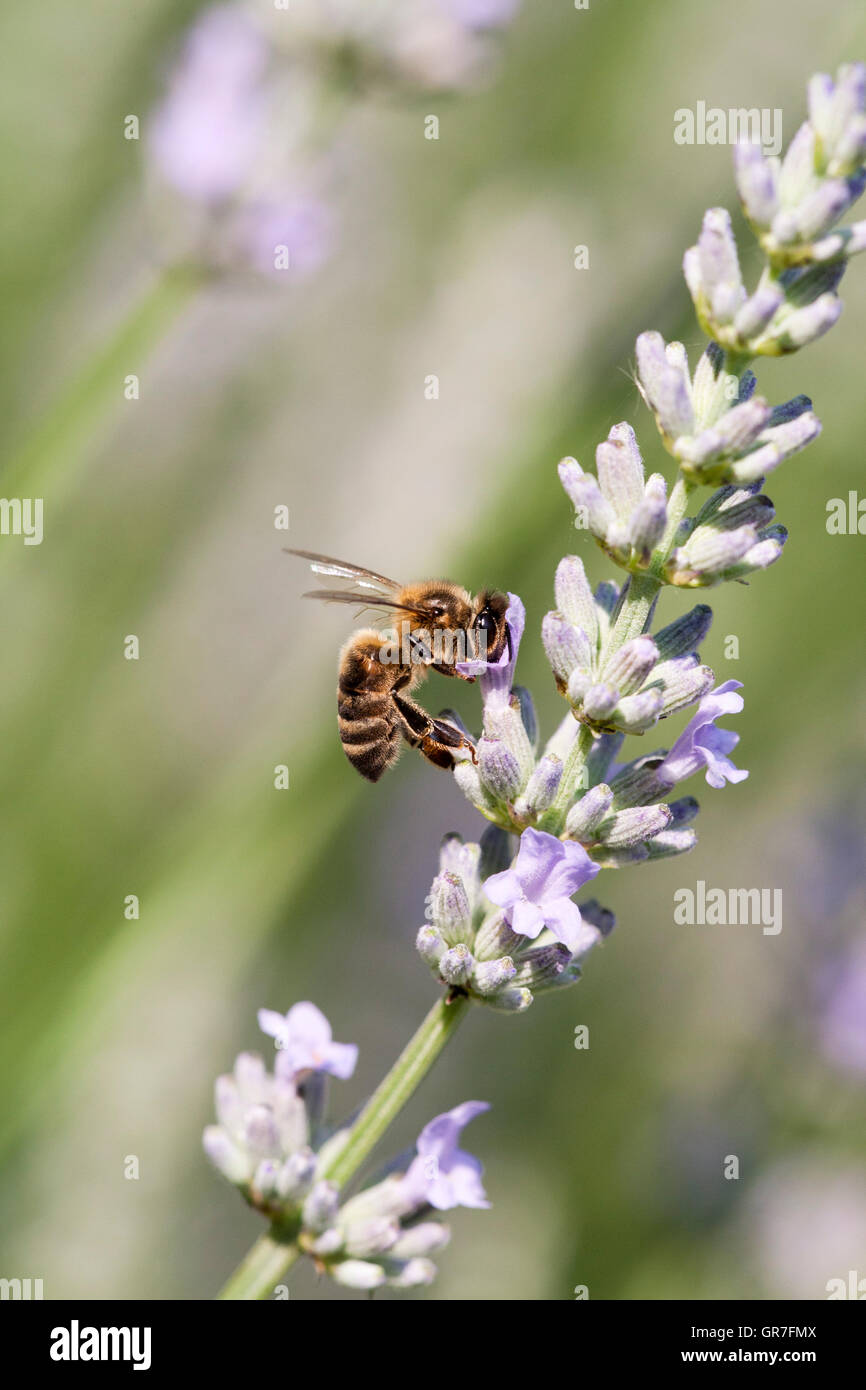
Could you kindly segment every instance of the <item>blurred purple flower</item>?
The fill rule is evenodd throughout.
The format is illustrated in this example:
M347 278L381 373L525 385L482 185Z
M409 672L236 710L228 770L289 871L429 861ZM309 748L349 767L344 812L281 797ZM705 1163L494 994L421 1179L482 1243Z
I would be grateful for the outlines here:
M274 1072L279 1078L297 1080L312 1072L324 1072L345 1080L353 1074L359 1050L355 1044L333 1043L331 1026L322 1012L312 1002L304 1001L293 1006L285 1016L268 1009L258 1010L258 1022L262 1031L275 1039L278 1052Z
M269 59L269 45L244 11L236 5L224 4L205 11L189 31L180 61L171 79L165 100L152 119L149 148L164 179L187 198L208 204L223 202L235 192L248 171L262 134L265 108L262 81Z
M456 668L461 675L478 677L484 705L492 704L507 705L511 694L513 679L519 648L525 625L525 607L518 596L509 593L509 606L506 613L506 618L510 639L495 663L477 659L458 662Z
M422 1131L417 1142L417 1154L402 1180L402 1194L412 1206L430 1205L439 1210L447 1210L459 1206L487 1209L490 1205L481 1182L482 1166L479 1160L456 1147L461 1131L472 1119L491 1108L487 1103L473 1101L464 1103L434 1118Z
M465 27L474 30L481 30L497 28L508 24L513 18L520 6L522 0L439 0L449 14Z
M822 1049L829 1060L843 1069L866 1075L866 941L855 944L836 966L826 984L819 1030Z
M600 938L598 928L583 922L579 908L571 899L572 895L599 872L599 866L592 861L581 845L571 841L564 842L548 833L529 828L522 833L518 854L513 867L488 878L483 885L484 892L491 901L505 910L505 920L514 932L534 938L546 927L575 954L585 951Z
M253 203L243 209L238 234L238 246L244 260L265 273L305 275L315 271L329 256L332 243L332 221L328 207L314 196L287 195L281 199L274 198Z
M715 728L714 721L724 715L740 712L744 705L743 698L735 693L743 684L739 681L729 680L701 699L697 711L657 770L657 777L671 786L706 767L706 783L719 790L727 782L737 783L747 779L749 772L736 768L729 756L739 741L739 734Z

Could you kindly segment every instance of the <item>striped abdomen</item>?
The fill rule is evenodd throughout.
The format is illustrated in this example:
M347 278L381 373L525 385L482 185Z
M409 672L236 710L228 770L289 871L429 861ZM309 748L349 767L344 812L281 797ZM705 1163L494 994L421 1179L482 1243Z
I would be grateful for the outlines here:
M342 650L338 684L338 726L344 752L357 771L368 780L376 782L399 756L402 735L400 719L392 698L394 686L405 681L405 673L400 665L384 665L378 656L384 639L380 633L369 631L355 635Z

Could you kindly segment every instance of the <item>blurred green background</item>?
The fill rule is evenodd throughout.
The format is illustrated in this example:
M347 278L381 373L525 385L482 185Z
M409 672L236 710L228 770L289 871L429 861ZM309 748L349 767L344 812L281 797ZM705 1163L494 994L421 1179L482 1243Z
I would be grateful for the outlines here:
M673 111L695 105L783 107L786 144L804 115L806 77L866 54L866 15L857 0L823 7L796 0L670 1L662 6L547 0L523 6L490 83L468 94L364 101L347 131L337 253L318 275L288 289L242 281L209 286L163 327L152 352L131 344L109 412L71 421L45 492L45 543L0 539L3 663L0 851L2 1275L43 1278L46 1298L211 1298L261 1226L203 1159L213 1080L242 1048L263 1048L254 1011L312 997L362 1056L332 1102L347 1113L373 1088L433 999L432 981L412 949L443 833L479 834L480 821L449 779L410 754L375 788L352 774L335 736L334 664L352 615L301 603L307 577L272 524L275 505L291 507L290 545L333 553L409 580L435 574L521 593L530 617L519 666L548 734L563 713L537 638L559 556L576 549L598 579L609 569L572 526L554 464L566 452L587 465L613 422L633 421L649 466L670 472L630 376L635 334L650 327L702 349L679 267L707 205L735 205L729 148L674 145ZM541 999L519 1019L476 1010L395 1127L381 1156L403 1147L434 1113L475 1097L494 1107L465 1136L485 1165L490 1212L458 1212L430 1299L568 1299L584 1283L593 1299L825 1297L826 1280L866 1269L865 1070L826 1046L825 987L855 952L863 921L863 538L826 534L826 501L862 486L866 265L854 263L842 287L847 310L835 331L800 356L760 367L759 386L775 402L805 389L825 424L822 439L773 477L769 490L792 537L779 566L716 595L705 660L746 685L738 760L751 779L717 793L700 784L699 848L688 857L602 875L595 887L619 923L574 990ZM46 3L2 12L0 427L7 459L148 286L157 260L143 195L142 146L123 140L124 115L149 111L194 4ZM700 878L715 886L782 887L784 928L674 926L673 891ZM298 1271L292 1298L350 1297ZM424 694L433 710L454 700L452 685L434 676ZM124 401L122 375L141 374L141 400ZM688 601L668 590L659 614L668 622ZM440 115L440 141L423 140L425 114ZM290 791L273 789L276 763L291 767ZM589 1025L590 1050L573 1049L575 1025ZM590 269L573 269L574 245L589 246ZM124 897L140 896L140 920L124 920ZM477 725L477 694L467 691L460 709ZM128 633L141 641L139 662L122 657ZM427 374L440 376L440 400L424 399ZM725 1155L739 1156L739 1180L724 1180ZM139 1157L140 1180L124 1179L125 1156ZM739 660L724 658L727 635L739 637ZM747 277L758 260L742 234Z

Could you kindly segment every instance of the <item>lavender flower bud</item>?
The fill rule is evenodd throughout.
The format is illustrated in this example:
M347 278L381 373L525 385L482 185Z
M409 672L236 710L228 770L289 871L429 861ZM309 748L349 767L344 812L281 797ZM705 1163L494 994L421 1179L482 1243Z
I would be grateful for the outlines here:
M566 687L570 676L575 669L590 671L591 661L590 644L585 632L572 626L559 611L551 611L546 614L542 623L542 643L558 687L562 692Z
M250 1180L253 1169L248 1155L232 1141L231 1137L221 1125L211 1125L206 1127L203 1136L203 1146L208 1159L229 1182L237 1186L244 1184Z
M494 825L488 825L481 836L480 847L480 880L485 880L493 874L503 871L509 867L512 858L511 847L511 838L507 832Z
M613 912L603 907L595 898L584 902L580 902L579 907L583 921L597 928L603 938L607 936L612 932L615 925L615 916Z
M785 294L781 286L776 284L759 288L745 302L736 315L734 322L734 331L737 337L744 342L748 342L762 333L774 317L785 301Z
M816 182L815 167L815 130L809 122L804 122L799 128L789 145L781 166L779 178L779 191L780 201L784 206L793 207L799 204L814 187Z
M448 1227L436 1221L424 1221L402 1232L390 1251L391 1258L405 1260L420 1256L428 1256L446 1247L450 1239L450 1232Z
M604 539L615 518L613 510L608 501L604 498L594 477L585 473L574 458L566 458L559 463L559 475L565 489L576 510L578 521L589 528L597 538Z
M482 784L491 796L501 802L512 803L520 791L523 783L521 770L516 758L500 739L485 737L478 743L478 769Z
M309 1126L307 1109L302 1098L293 1084L277 1081L274 1086L271 1102L274 1119L283 1153L290 1153L307 1145L309 1137Z
M693 796L686 796L668 804L672 819L670 824L675 828L684 826L698 814L700 804Z
M448 984L460 986L466 983L471 975L474 964L472 955L468 947L462 942L448 949L441 958L439 964L440 975Z
M835 85L827 74L819 74L811 79L808 89L810 120L816 134L816 165L819 169L826 168L831 177L840 172L847 172L852 155L856 162L852 167L862 162L862 151L866 146L866 136L863 131L863 114L866 101L866 66L860 62L842 65L837 72Z
M672 816L668 806L662 804L620 810L598 827L595 837L597 841L611 848L628 847L651 839L665 829L671 822Z
M499 992L488 1001L494 1008L507 1012L517 1013L525 1011L533 1002L533 995L527 987L509 986Z
M695 425L688 372L669 358L662 335L656 332L644 332L636 340L637 367L642 394L655 415L663 435L672 442L681 435L690 433Z
M494 960L506 956L513 956L519 952L525 943L525 937L513 931L505 921L502 913L498 911L486 918L475 935L474 954L477 960Z
M821 422L811 410L805 409L794 417L777 424L773 423L763 433L756 448L731 464L728 471L735 482L749 484L768 475L782 462L811 443L821 432ZM777 413L785 408L780 406L773 414L773 421L778 417ZM807 405L811 404L806 397L800 397Z
M642 564L648 564L651 554L663 535L667 521L667 498L665 478L659 474L653 474L647 481L644 496L632 514L629 525L628 539Z
M388 1279L389 1286L400 1289L407 1289L428 1286L434 1281L437 1273L436 1267L430 1260L419 1258L413 1258L407 1262L399 1272Z
M520 790L525 785L535 766L535 758L532 745L523 720L519 699L513 693L507 705L487 705L484 717L484 738L491 741L499 740L516 761L520 775ZM479 751L479 771L481 767L481 757ZM485 786L483 773L480 782Z
M740 579L759 570L766 569L780 558L788 533L785 527L777 526L767 530L756 544L748 550L740 562L734 565L724 573L723 578L730 580Z
M713 612L708 605L699 604L687 613L672 622L655 634L654 638L660 662L665 662L695 651L704 639L712 623Z
M280 1166L274 1159L264 1159L258 1166L253 1176L251 1186L255 1200L259 1203L263 1203L277 1195L277 1185Z
M643 500L644 488L644 472L642 459L634 432L626 422L611 427L607 440L598 445L596 452L596 460L598 479L603 495L611 505L617 519L627 528L633 512Z
M667 662L661 663L654 669L653 682L661 687L663 702L659 718L665 718L687 707L699 699L711 689L715 680L714 672L707 665L701 665L693 652Z
M614 804L617 809L648 804L660 795L665 795L670 788L670 784L660 780L657 770L665 755L665 750L661 751L637 760L623 768L612 780L610 785L614 798Z
M582 560L575 556L566 556L558 564L555 579L555 597L556 607L570 625L585 635L589 650L595 649L598 633L597 610Z
M606 684L594 684L585 695L583 702L584 713L590 720L603 722L611 716L616 708L619 701L619 693L617 689Z
M561 779L563 767L562 760L557 756L549 754L543 757L532 775L525 791L515 805L516 812L520 815L534 816L548 809L554 800Z
M295 1201L306 1194L313 1180L316 1169L316 1155L308 1148L293 1153L286 1159L279 1172L276 1185L278 1194L284 1201Z
M765 228L770 225L778 205L778 171L777 166L764 158L759 144L741 141L735 146L734 155L735 176L739 195L746 215L756 227Z
M831 176L849 176L855 174L866 158L866 115L860 114L852 119L847 129L837 142L835 154L827 170Z
M698 252L701 291L715 322L723 325L731 322L746 297L742 282L736 245L731 226L730 216L724 208L709 209L705 214L697 248Z
M667 829L645 844L649 859L658 859L671 856L690 851L697 842L697 835L692 829Z
M857 179L827 179L798 208L795 217L795 225L798 239L805 242L811 241L829 231L840 219L861 194L863 186Z
M485 997L493 995L506 986L513 980L516 973L516 967L511 957L506 956L490 961L484 961L476 964L473 974L473 984L478 993Z
M321 1258L328 1258L343 1250L343 1235L337 1227L330 1227L313 1241L310 1246L312 1253Z
M477 768L468 757L456 763L452 774L456 783L470 803L484 814L496 814L497 810L496 804L490 797L481 782Z
M280 1143L279 1136L271 1107L266 1105L252 1106L247 1114L244 1130L244 1142L247 1150L253 1158L277 1157L280 1153Z
M692 397L694 413L694 421L690 428L680 432L687 435L711 425L731 406L732 399L738 396L737 378L725 370L725 354L717 343L710 342L698 361L692 385Z
M391 1250L400 1236L400 1226L397 1221L384 1218L379 1218L353 1224L345 1232L344 1247L348 1255L362 1259L379 1256Z
M605 819L613 801L613 793L610 787L604 784L600 784L586 791L582 798L571 807L566 817L565 828L568 835L575 840L588 840L597 826Z
M382 1266L371 1262L354 1259L349 1259L329 1266L329 1272L335 1283L345 1287L362 1290L369 1290L382 1286L386 1281L386 1276Z
M774 339L780 352L789 352L802 347L826 333L837 321L842 311L842 302L834 292L822 295L811 304L791 312L780 324Z
M701 526L694 532L684 547L677 548L669 561L665 572L669 582L676 585L690 587L713 582L744 557L747 552L758 542L758 534L754 526L744 526L733 530L721 529L710 526Z
M465 843L460 835L450 834L444 837L440 849L439 862L440 874L451 873L459 877L469 898L470 906L476 900L480 886L479 862L481 853L479 844Z
M605 682L619 690L621 695L628 695L638 690L652 671L658 657L658 651L654 641L649 635L642 635L626 642L614 653L604 666L602 674Z
M588 670L575 669L569 679L565 691L566 697L573 708L577 708L581 706L586 695L593 683L593 676Z
M305 1200L302 1210L302 1222L305 1229L314 1233L324 1232L334 1222L339 1206L339 1190L336 1184L322 1179L316 1183Z
M558 942L551 945L531 949L524 954L520 960L515 978L516 984L526 987L533 991L546 988L555 983L558 978L571 961L571 951L568 946Z
M644 732L658 721L663 707L664 699L661 689L651 688L635 694L623 697L619 702L614 716L616 724L625 731L636 733Z
M462 879L453 873L438 874L434 879L428 899L430 920L445 942L450 944L464 939L471 928L471 906Z
M446 945L437 929L429 925L425 925L418 932L416 938L416 948L424 961L433 969L438 970L440 960L446 949Z

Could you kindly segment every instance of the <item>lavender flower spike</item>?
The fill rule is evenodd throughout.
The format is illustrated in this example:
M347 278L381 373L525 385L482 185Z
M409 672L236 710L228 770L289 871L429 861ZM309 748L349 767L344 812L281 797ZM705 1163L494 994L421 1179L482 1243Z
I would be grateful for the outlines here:
M598 931L584 923L572 895L599 872L599 866L593 863L582 846L574 842L564 842L545 832L527 828L522 835L518 854L513 867L486 880L483 891L491 901L505 910L505 920L514 932L535 939L545 927L574 954L587 949L598 940Z
M735 693L742 685L738 680L728 680L701 700L697 711L657 770L659 779L671 786L706 767L706 783L719 790L726 782L739 783L748 777L748 771L736 768L729 756L739 741L739 735L731 731L715 728L715 720L724 715L741 712L744 705L743 697Z
M413 1205L429 1205L439 1210L448 1210L458 1206L487 1209L490 1205L481 1181L482 1165L478 1159L457 1147L461 1130L473 1119L490 1108L487 1102L468 1101L436 1117L424 1127L417 1141L417 1154L402 1180L402 1196Z
M324 1015L312 1002L306 1001L294 1005L285 1016L267 1008L258 1011L258 1022L262 1031L275 1039L278 1055L275 1065L276 1075L298 1081L311 1072L324 1072L344 1080L353 1075L358 1055L357 1045L336 1043L332 1039L332 1028Z

